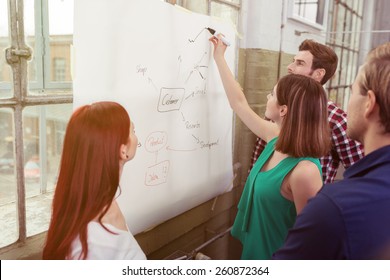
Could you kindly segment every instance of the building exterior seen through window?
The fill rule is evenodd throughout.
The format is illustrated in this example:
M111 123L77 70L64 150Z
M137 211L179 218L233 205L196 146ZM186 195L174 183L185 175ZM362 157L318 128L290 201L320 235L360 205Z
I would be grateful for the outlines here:
M2 215L0 222L0 248L47 230L51 212L51 201L56 182L62 147L62 143L66 125L72 111L72 96L71 53L73 37L73 0L0 0L0 115L0 207ZM31 50L31 57L20 56L9 64L5 55L7 49L22 49L24 45ZM18 86L19 80L24 78L28 81L26 88ZM11 28L13 21L22 20L23 24L16 23L17 30ZM15 10L23 10L23 17L19 19ZM27 67L23 68L23 63L27 63ZM21 39L16 34L22 34Z

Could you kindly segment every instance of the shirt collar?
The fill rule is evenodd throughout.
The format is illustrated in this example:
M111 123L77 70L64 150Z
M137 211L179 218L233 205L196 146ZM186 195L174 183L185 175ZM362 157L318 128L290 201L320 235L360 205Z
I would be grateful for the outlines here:
M390 163L390 145L389 145L378 149L365 156L346 170L344 174L344 178L349 178L357 176L361 173L378 165L382 165L385 163Z

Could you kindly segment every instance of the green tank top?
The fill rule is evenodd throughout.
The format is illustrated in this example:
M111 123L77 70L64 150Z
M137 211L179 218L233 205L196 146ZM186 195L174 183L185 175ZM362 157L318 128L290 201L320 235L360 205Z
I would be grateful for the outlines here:
M247 179L238 207L238 212L231 233L236 238L240 240L243 246L241 259L270 259L273 253L283 244L289 228L293 226L296 216L296 211L294 203L284 198L280 193L280 189L285 176L301 161L308 160L316 164L322 177L321 165L318 159L310 158L298 158L288 157L279 162L274 168L266 171L260 172L264 164L274 152L277 138L273 138L266 146L251 171Z

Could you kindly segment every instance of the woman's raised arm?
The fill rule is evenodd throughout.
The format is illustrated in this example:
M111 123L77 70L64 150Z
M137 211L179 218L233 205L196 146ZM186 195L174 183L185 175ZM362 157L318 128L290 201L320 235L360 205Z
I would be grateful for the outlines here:
M251 131L259 137L268 142L275 137L279 135L279 129L277 125L263 119L253 111L249 105L243 92L239 84L235 79L224 57L224 55L227 46L220 39L213 36L209 40L214 44L214 59L217 65L224 88L231 107L233 110Z

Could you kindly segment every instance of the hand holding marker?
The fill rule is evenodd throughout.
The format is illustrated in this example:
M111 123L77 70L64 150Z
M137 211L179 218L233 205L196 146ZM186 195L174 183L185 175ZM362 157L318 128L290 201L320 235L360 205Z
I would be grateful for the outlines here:
M216 37L221 33L215 31L214 29L210 28L206 28L213 36L221 40L226 46L230 46L230 42L228 41L223 37L219 38L220 37Z

